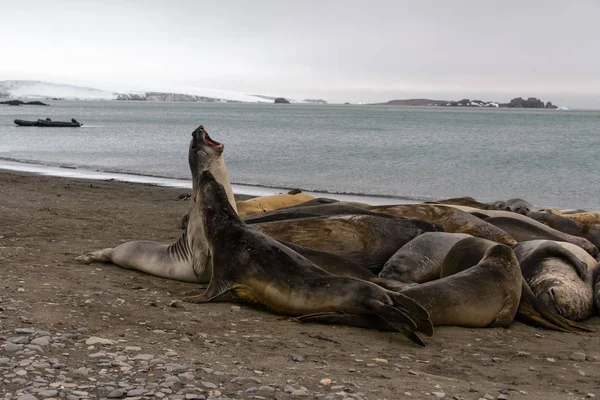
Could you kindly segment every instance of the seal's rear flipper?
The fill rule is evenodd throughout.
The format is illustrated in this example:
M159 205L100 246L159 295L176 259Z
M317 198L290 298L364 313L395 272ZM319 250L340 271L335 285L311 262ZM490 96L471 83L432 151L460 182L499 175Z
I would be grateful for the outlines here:
M577 323L552 312L545 304L536 297L525 280L523 278L522 285L522 292L521 299L517 313L516 319L524 323L532 326L541 327L552 330L574 333L580 333L571 328L576 328L581 330L593 332L594 330L582 324Z
M111 255L113 248L105 248L105 249L94 251L77 257L74 259L85 264L96 263L111 263Z
M401 293L389 293L393 303L393 308L395 308L410 316L412 320L416 325L418 331L430 337L433 336L434 330L432 322L430 319L430 315L428 311L415 300Z
M305 315L295 318L301 322L308 322L349 326L368 329L376 329L382 331L399 331L405 336L413 342L421 346L425 347L425 344L421 338L414 332L408 329L404 325L397 328L386 321L385 320L374 315L366 315L346 314L331 312L333 313L318 313Z

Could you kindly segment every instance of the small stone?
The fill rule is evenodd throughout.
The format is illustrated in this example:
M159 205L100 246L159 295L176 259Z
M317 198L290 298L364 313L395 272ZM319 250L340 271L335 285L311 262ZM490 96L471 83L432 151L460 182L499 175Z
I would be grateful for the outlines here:
M34 396L30 394L23 394L16 399L19 400L36 400L38 399Z
M593 398L596 396L592 393L587 393L586 396L586 398ZM20 399L21 398L17 399L20 400Z
M142 349L141 347L137 346L126 346L124 350L127 351L141 351Z
M291 359L296 362L302 362L304 361L304 357L298 354L292 354Z
M294 397L302 397L309 396L309 394L306 390L302 389L296 389L298 390L294 390L290 395Z
M217 389L218 387L217 385L211 382L201 382L203 386L209 389Z
M275 388L274 388L270 386L262 386L258 388L258 392L261 394L271 394L275 392Z
M6 342L4 346L5 351L9 352L13 352L24 349L23 348L23 344L17 344L10 342Z
M553 358L549 358L551 357L545 359L548 360L546 361L553 363L557 361Z
M570 355L570 359L576 361L585 361L586 359L586 354L582 352L575 352Z
M149 361L153 359L154 357L154 355L150 354L138 354L132 359L136 360L140 360Z
M232 305L231 307L231 311L232 311L236 312L241 310L241 307L236 305Z
M508 396L505 394L500 394L499 396L498 394L497 400L508 400Z
M153 330L152 333L157 334L163 334L167 333L163 330L155 329L157 330Z
M87 368L83 367L82 367L75 370L74 369L73 373L80 376L86 376L88 375L88 371Z
M432 393L435 397L439 399L442 399L447 395L443 392L432 392Z
M319 383L322 385L327 385L325 386L331 385L332 381L332 380L328 378L325 378L321 379Z
M296 390L293 386L289 385L285 385L283 390L287 393L291 393L295 391Z
M146 394L146 389L142 388L136 388L138 389L133 389L128 391L127 393L127 397L133 397L142 396L145 392Z
M46 336L42 337L39 337L32 340L31 341L30 343L35 345L42 346L48 346L50 343L50 338Z
M108 393L107 398L119 398L124 397L124 393L123 391L119 389L115 389Z
M377 363L384 364L388 364L388 360L386 359L380 358L376 358L372 360L376 362Z
M106 345L113 345L114 341L109 339L92 336L93 337L88 338L85 343L88 345L93 345L97 344Z
M483 398L487 400L496 400L493 398L495 397L487 393L485 394L484 394Z
M43 399L53 397L57 397L55 396L59 393L58 392L57 390L44 390L38 393L38 395Z

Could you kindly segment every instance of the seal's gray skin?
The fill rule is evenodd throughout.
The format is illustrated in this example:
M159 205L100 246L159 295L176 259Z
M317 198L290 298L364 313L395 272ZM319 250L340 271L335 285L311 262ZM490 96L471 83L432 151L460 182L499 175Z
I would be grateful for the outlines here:
M189 212L202 216L204 222L200 224L208 241L211 255L210 261L212 274L209 286L204 294L185 298L189 302L204 303L223 298L228 292L246 301L263 305L276 312L296 316L325 312L336 312L354 315L371 315L384 320L416 343L425 345L416 332L432 336L433 328L428 313L415 301L401 294L386 290L372 283L352 278L333 276L287 247L244 223L233 209L227 199L223 186L217 183L209 170L201 174L199 194L194 199L198 206Z
M472 214L501 229L509 234L519 242L541 239L564 241L575 244L581 247L593 256L598 258L598 248L588 240L584 238L571 235L561 232L531 218L517 213L503 211L487 210L480 210L476 212L472 212Z
M254 224L267 222L287 220L312 217L340 215L369 215L378 216L386 218L394 218L386 214L373 212L357 207L338 202L334 203L311 205L305 205L302 203L296 207L292 206L258 214L254 214L243 218L244 222L248 224Z
M433 202L423 202L426 204L438 204L455 205L466 206L479 209L490 209L490 205L485 203L478 202L478 201L471 197L462 197L458 198L453 198L441 200Z
M434 280L439 278L442 266L447 254L456 243L461 240L472 236L471 235L454 233L438 232L429 232L418 236L406 244L395 253L385 264L379 276L383 278L393 279L407 284L414 283L422 283Z
M354 263L368 268L378 273L385 262L401 247L415 237L423 233L439 230L437 226L428 222L391 217L387 215L351 215L338 215L322 217L315 217L276 221L250 225L271 237L315 250L332 253L350 260Z
M124 268L137 270L161 277L182 281L207 283L210 277L210 271L205 271L208 255L208 245L200 227L202 220L197 217L190 218L188 226L177 241L170 245L141 240L124 243L115 248L108 248L77 257L77 260L87 263L96 262L111 262ZM189 163L193 176L206 169L211 171L219 182L224 185L228 199L235 211L235 203L223 157L224 146L210 138L204 127L200 125L193 133L189 148ZM197 179L193 179L193 193L197 193Z
M524 278L521 278L521 296L516 318L520 321L527 324L565 332L573 332L573 328L585 330L589 329L572 321L567 320L559 315L551 311L544 303L539 300L531 290ZM480 262L485 252L496 245L495 242L480 238L472 238L463 239L453 247L448 254L443 264L440 276L442 278L453 275Z
M578 321L588 318L594 314L594 302L591 281L586 283L585 278L587 274L587 264L579 259L572 253L553 241L547 241L540 244L524 242L515 246L515 252L519 260L523 276L536 296L551 310L566 318Z
M521 294L521 276L518 263L511 248L503 245L498 244L486 251L483 258L478 264L451 276L411 287L401 292L419 302L429 313L434 326L447 325L470 327L479 327L508 326L512 322L517 311ZM300 317L301 321L334 323L361 326L375 326L383 330L387 329L385 322L376 322L371 317L320 314L316 316Z
M545 224L561 232L571 235L585 238L598 248L600 248L600 230L592 227L586 226L574 220L554 214L550 212L530 212L527 216L537 221Z
M600 263L598 263L594 269L593 280L594 296L594 300L596 307L597 311L600 312Z

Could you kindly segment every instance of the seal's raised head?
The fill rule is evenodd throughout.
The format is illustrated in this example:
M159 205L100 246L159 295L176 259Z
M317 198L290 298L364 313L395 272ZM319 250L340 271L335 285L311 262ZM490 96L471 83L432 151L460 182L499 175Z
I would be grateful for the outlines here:
M224 145L212 139L208 134L203 125L201 125L192 132L192 139L189 148L189 163L193 175L199 164L205 164L208 159L213 158L217 158L221 156L224 150Z

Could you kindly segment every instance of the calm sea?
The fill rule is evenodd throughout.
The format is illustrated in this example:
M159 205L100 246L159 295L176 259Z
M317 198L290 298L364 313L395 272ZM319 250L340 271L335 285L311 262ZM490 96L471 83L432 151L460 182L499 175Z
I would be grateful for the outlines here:
M482 201L523 197L537 205L567 208L600 209L600 178L598 174L600 150L600 111L576 111L434 108L337 105L211 104L101 101L50 101L51 107L24 106L20 107L0 106L0 159L52 166L74 167L79 171L93 170L189 180L190 174L187 164L187 150L192 130L202 123L214 139L225 144L225 157L232 183L263 187L293 188L332 193L347 193L371 196L390 196L397 200L433 200L451 197L470 196ZM47 117L57 120L69 120L73 117L84 123L84 128L74 129L16 127L12 122L15 118L33 119Z

